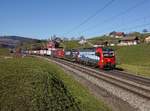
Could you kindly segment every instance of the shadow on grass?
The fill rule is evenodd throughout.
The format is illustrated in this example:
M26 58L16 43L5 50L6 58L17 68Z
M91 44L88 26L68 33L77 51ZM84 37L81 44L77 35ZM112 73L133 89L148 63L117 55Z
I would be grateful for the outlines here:
M122 71L124 71L124 69L119 67L116 67L115 70Z

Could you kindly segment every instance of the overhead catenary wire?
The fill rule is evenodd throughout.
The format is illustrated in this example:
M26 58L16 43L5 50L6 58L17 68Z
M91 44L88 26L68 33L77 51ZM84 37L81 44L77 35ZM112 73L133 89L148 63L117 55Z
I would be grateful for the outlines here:
M130 20L129 23L131 22L134 23L132 22L137 22L142 20L149 19L150 15L148 16L147 16L140 18ZM118 28L113 27L106 29L108 30L113 29L113 31L120 30L121 31L126 30L130 30L128 28L122 27ZM136 27L137 26L133 26L131 27ZM128 25L130 24L126 24L126 26ZM131 29L132 29L133 28L131 28Z
M90 30L94 29L100 25L109 23L124 15L130 12L139 6L145 3L146 3L147 0L141 0L141 1L137 3L131 7L127 9L126 10L119 13L110 18L104 20L104 22L103 20L101 24L97 24L87 28L84 30L80 32L80 33Z
M144 27L150 25L150 23L144 23L146 24L141 24L131 27L119 29L122 30L127 30L139 28Z
M150 15L148 16L146 16L142 18L133 19L129 21L129 23L132 22L130 23L137 22L143 20L149 19ZM122 27L118 28L115 30L126 29L124 28L120 28ZM125 26L129 25L130 24L126 24ZM113 28L115 28L114 26Z
M119 28L119 30L126 31L139 28L142 28L146 26L150 26L150 23L146 23L142 24L138 24L138 25L125 28ZM104 32L106 33L104 35L107 33L109 32Z
M110 5L116 0L110 0L110 1L106 3L103 7L99 9L94 13L88 17L78 25L73 28L67 32L65 34L64 32L64 36L66 34L72 33L71 32L76 30L89 21L93 18L100 13Z

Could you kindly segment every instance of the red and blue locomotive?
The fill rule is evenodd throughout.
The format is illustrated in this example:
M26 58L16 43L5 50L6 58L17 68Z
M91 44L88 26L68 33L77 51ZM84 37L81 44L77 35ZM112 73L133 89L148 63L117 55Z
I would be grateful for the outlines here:
M100 47L96 48L88 48L75 50L71 50L69 54L69 51L66 51L65 53L65 57L68 58L68 57L74 59L76 62L81 63L87 65L89 65L93 67L99 67L101 69L109 68L114 69L116 64L115 57L115 55L114 50L113 50L109 48ZM70 57L69 55L70 53Z
M99 68L103 69L106 68L110 68L114 69L116 65L115 54L114 50L109 48L97 48L96 50L96 54L99 58L98 64Z

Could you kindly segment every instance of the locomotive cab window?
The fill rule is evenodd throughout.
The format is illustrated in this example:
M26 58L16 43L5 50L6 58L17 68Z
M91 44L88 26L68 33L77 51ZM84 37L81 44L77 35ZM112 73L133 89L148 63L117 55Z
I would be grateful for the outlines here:
M106 57L111 58L109 57L114 57L114 50L109 48L103 48L103 56Z
M113 57L114 55L114 51L103 51L103 56L106 57Z

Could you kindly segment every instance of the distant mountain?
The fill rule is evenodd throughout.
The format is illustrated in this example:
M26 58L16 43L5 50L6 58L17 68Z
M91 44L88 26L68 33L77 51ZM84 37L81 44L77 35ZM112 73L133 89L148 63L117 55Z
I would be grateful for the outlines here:
M16 36L0 36L0 47L13 48L17 46L17 45L21 43L26 43L24 42L28 43L29 41L29 43L33 42L37 42L41 40L24 37Z

